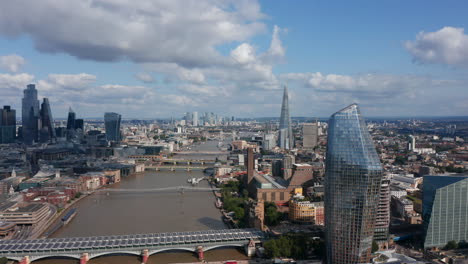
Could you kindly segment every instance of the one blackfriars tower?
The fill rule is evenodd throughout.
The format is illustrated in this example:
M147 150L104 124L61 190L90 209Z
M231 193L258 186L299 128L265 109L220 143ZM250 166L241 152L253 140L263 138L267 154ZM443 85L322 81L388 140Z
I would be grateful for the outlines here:
M39 128L39 101L37 95L37 91L34 84L29 84L24 91L24 96L22 100L22 127L23 139L24 143L30 145L34 142L38 142Z
M340 264L368 263L370 259L376 216L376 211L379 200L379 193L382 176L382 166L374 145L365 123L356 104L352 104L332 115L329 121L328 139L326 159L325 192L326 247L327 255L327 263Z
M120 133L121 115L116 113L110 112L106 112L104 117L106 133L106 137L108 141L120 142L121 138Z
M287 87L285 85L284 90L284 91L281 111L278 140L278 146L283 149L287 149L288 150L293 148L294 144L291 123L289 108L289 104L288 91Z

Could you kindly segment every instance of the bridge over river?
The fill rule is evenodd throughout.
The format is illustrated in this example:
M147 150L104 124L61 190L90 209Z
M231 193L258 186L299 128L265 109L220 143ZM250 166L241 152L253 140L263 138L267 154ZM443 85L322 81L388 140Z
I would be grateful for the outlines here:
M174 191L181 192L208 192L220 190L220 188L201 187L181 186L175 186L173 187L158 188L142 189L123 189L109 188L96 190L95 193L100 193L121 192L132 193L139 192L137 193L148 192L152 193L157 192L176 192Z
M142 263L146 263L150 255L170 250L181 250L193 252L198 254L199 259L203 259L203 252L216 248L229 246L240 247L245 247L249 255L255 250L255 243L258 243L266 239L266 233L255 229L222 229L220 230L212 230L189 232L157 233L147 234L124 235L85 237L61 238L26 240L6 240L0 241L0 255L12 260L18 261L22 264L28 264L32 261L50 257L62 257L79 259L81 264L85 264L89 259L112 254L128 254L142 257Z

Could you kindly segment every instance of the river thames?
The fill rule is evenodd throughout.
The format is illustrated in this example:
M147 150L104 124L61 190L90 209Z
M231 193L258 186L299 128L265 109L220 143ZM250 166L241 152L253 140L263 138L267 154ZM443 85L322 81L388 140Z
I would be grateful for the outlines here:
M134 192L130 193L106 192L95 193L78 202L76 206L78 214L70 223L53 234L52 237L65 237L96 236L122 234L153 233L164 232L191 231L226 228L221 218L221 213L214 205L215 199L212 192L176 192L146 193ZM189 186L188 179L204 177L203 171L195 172L147 171L144 173L124 178L121 182L109 187L119 189L146 189L179 186ZM154 255L150 257L148 263L161 263L194 262L198 260L192 252L167 252ZM247 259L242 250L230 248L207 251L204 256L207 261L234 259ZM140 259L135 256L107 256L89 260L90 264L111 264L141 263ZM67 264L80 263L76 260L66 259L44 259L33 263ZM217 140L193 147L196 150L216 150ZM201 181L197 187L209 187L208 181ZM194 158L194 156L184 156L179 158ZM221 159L226 157L217 156ZM206 159L207 155L201 158ZM216 156L211 156L213 160Z

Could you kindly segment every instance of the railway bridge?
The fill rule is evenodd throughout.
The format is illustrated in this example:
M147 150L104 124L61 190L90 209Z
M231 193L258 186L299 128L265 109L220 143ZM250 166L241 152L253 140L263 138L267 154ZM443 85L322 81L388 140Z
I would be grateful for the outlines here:
M113 254L125 254L141 256L142 263L146 263L149 257L154 254L170 250L183 250L193 252L197 254L201 261L204 257L204 252L216 248L229 246L240 247L245 247L248 256L255 252L255 244L261 242L266 239L266 233L256 229L223 229L221 230L210 230L191 232L156 233L148 234L122 235L106 236L61 238L25 240L6 240L0 241L0 255L12 260L19 261L20 264L28 264L36 260L51 257L62 257L79 259L81 264L85 264L91 259L102 256Z

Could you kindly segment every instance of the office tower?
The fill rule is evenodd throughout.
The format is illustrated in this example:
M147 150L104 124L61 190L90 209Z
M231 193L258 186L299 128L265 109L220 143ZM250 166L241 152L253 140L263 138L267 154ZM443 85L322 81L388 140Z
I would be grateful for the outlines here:
M388 241L390 218L390 198L391 200L390 191L390 179L384 177L381 182L379 202L377 210L374 236L374 240L380 245L387 247L388 245Z
M412 135L410 135L409 138L408 146L408 150L411 151L415 150L416 146L415 141L415 137Z
M192 121L192 125L194 126L198 126L198 112L193 112L192 117L193 118Z
M67 130L73 130L75 129L76 115L72 108L70 106L69 110L67 122Z
M454 241L458 242L463 240L468 241L468 174L454 174L452 175L424 176L423 181L423 208L424 244L424 248L443 247L450 241Z
M38 138L39 130L39 101L37 98L37 91L34 84L29 84L23 92L24 96L22 100L22 123L23 143L30 145L34 142L37 142Z
M14 143L16 135L16 111L10 108L12 107L9 106L4 106L3 109L0 109L0 144L13 143Z
M317 147L318 137L318 127L317 123L305 123L304 122L302 131L303 133L303 148L306 149L313 149L316 145Z
M368 263L370 259L377 209L379 201L379 195L382 176L382 166L367 127L356 104L352 104L332 115L329 121L328 140L326 158L325 189L325 207L327 263L339 264Z
M106 139L109 141L113 141L118 142L121 140L120 131L121 115L111 112L106 112L104 117L106 133Z
M84 120L82 119L75 119L75 127L74 125L75 130L78 129L82 129L80 130L84 131Z
M285 85L284 90L281 112L279 130L279 141L278 146L283 149L287 149L288 150L293 148L294 144L292 130L291 122L290 118L289 107L288 90L286 86Z
M246 163L247 171L247 183L246 187L247 186L250 184L254 177L255 165L255 161L254 157L253 148L249 147L247 150L247 165Z
M45 142L49 140L57 138L56 137L56 133L54 125L50 106L48 98L43 98L43 102L41 105L40 115L41 121L41 142Z

